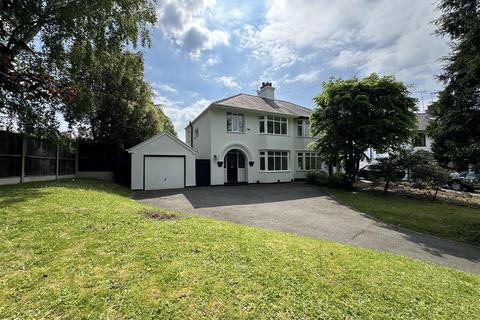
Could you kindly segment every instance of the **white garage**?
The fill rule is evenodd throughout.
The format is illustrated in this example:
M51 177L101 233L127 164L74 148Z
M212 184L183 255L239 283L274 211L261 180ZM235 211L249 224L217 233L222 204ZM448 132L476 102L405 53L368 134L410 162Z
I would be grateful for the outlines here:
M131 189L136 190L155 190L179 188L196 185L195 176L195 167L196 151L192 148L181 141L172 134L166 132L157 135L127 150L131 155Z

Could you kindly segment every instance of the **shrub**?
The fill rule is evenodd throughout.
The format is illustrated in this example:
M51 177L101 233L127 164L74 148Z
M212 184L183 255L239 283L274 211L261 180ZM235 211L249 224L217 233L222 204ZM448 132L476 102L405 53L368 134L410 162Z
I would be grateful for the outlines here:
M308 172L306 175L306 183L311 184L315 184L315 185L335 187L338 186L343 186L345 183L345 177L343 173L338 172L330 176L326 173L322 171L317 171L315 172Z

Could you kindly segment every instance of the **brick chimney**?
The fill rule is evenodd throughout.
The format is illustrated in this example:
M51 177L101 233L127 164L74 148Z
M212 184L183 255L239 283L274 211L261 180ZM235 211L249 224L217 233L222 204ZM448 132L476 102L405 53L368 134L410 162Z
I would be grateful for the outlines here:
M274 94L275 88L273 87L271 82L262 82L262 84L260 88L261 89L257 91L257 95L260 97L270 99L274 99Z

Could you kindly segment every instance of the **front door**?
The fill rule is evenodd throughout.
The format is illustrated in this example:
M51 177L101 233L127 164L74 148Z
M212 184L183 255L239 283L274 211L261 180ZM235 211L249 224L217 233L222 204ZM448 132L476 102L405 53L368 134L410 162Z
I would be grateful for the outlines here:
M233 152L229 152L226 157L227 177L227 182L230 183L234 183L238 182L238 170L237 153Z

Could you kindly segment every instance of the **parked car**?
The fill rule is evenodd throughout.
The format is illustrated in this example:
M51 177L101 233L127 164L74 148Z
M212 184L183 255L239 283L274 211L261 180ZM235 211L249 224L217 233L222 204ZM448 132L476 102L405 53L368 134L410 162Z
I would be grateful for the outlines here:
M465 191L472 192L480 189L480 174L476 174L475 172L462 171L464 172L451 172L450 175L451 180L448 185L451 189L459 191Z
M370 180L381 179L381 173L379 169L378 169L373 165L368 165L360 169L357 176L366 180ZM397 171L397 176L399 180L403 179L405 176L405 172L403 171Z

